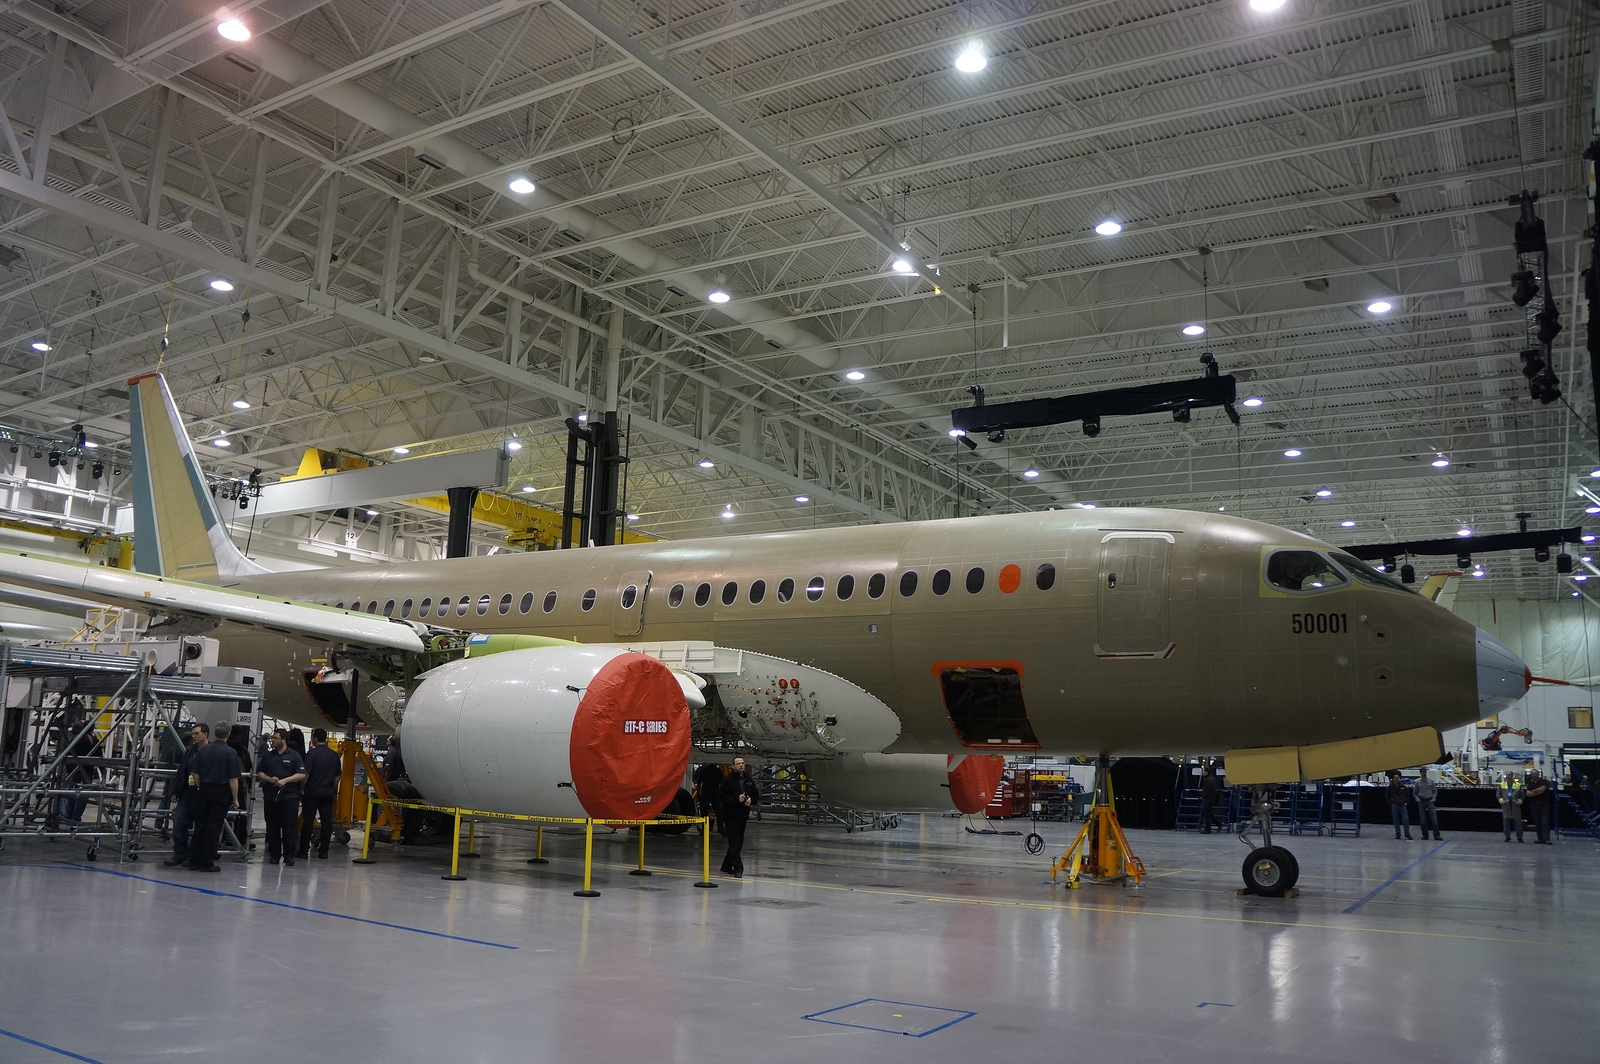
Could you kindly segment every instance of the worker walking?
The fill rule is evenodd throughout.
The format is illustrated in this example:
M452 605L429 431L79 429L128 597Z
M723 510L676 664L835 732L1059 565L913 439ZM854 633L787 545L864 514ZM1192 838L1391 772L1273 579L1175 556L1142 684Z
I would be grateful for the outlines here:
M1220 780L1212 766L1206 765L1203 770L1200 786L1201 812L1201 833L1206 834L1212 833L1216 815L1215 811L1222 791Z
M719 790L719 812L728 846L721 868L724 873L742 879L743 866L741 853L750 812L760 800L759 788L747 777L746 761L741 757L735 757L731 772L722 780Z
M279 728L271 736L272 751L262 757L256 776L263 784L262 800L266 829L266 845L269 864L293 865L298 847L297 832L301 796L300 785L306 778L304 764L299 754L289 747L287 730Z
M1390 806L1392 820L1396 839L1400 839L1404 828L1404 838L1408 840L1414 839L1410 831L1408 803L1410 796L1410 789L1405 783L1398 770L1390 770L1389 781L1386 791L1386 798Z
M310 853L313 820L319 824L317 855L318 859L326 859L333 827L333 809L342 771L342 760L327 745L327 731L317 727L311 733L311 746L304 758L306 778L302 785L300 840L298 855L302 860L308 858Z
M197 723L194 732L195 753L192 779L198 793L195 811L195 830L188 866L193 871L216 873L220 839L226 815L239 802L240 764L237 753L223 741L211 741L209 728L204 723Z
M1438 784L1431 779L1428 768L1424 765L1412 791L1418 803L1420 833L1423 840L1427 840L1431 829L1433 840L1443 840L1439 830L1436 804L1438 792Z
M1503 783L1501 793L1501 806L1505 841L1509 844L1514 827L1518 843L1524 842L1521 806L1521 794L1515 774L1508 773Z

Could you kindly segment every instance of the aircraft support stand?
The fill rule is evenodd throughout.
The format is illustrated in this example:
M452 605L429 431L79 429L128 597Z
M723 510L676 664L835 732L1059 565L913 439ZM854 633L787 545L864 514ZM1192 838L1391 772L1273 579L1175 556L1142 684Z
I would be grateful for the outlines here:
M1083 825L1071 846L1051 868L1052 882L1063 869L1068 869L1067 886L1073 890L1081 886L1081 876L1086 872L1092 883L1106 883L1120 880L1137 886L1146 872L1141 860L1133 854L1115 813L1109 770L1110 758L1102 755L1096 764L1092 806Z
M534 857L527 859L526 863L533 864L544 864L549 863L548 859L542 858L543 833L543 824L537 826L536 831L536 852Z
M1250 847L1249 831L1252 825L1260 827L1262 846L1253 848L1243 864L1242 871L1245 886L1241 893L1270 897L1294 897L1298 892L1294 889L1299 873L1297 860L1286 848L1272 845L1272 823L1276 805L1273 799L1274 786L1270 784L1251 785L1251 817L1239 834L1240 841Z
M439 878L449 881L462 881L467 878L459 873L459 860L461 856L461 817L460 810L456 809L454 816L454 821L452 841L452 850L451 869L449 874Z
M591 818L585 821L585 847L583 889L573 892L575 896L587 898L597 897L601 894L591 888L591 879L593 848L593 839L594 823Z
M628 875L637 876L650 876L654 874L645 868L645 827L641 824L637 829L639 834L638 845L638 863L636 869L630 871Z

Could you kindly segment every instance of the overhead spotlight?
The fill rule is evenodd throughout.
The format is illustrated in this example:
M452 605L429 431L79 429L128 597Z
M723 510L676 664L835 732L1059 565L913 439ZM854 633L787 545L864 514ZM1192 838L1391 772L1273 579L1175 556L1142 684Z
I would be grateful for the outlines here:
M980 72L987 66L988 60L980 44L975 41L969 43L966 47L956 58L954 64L957 70L970 74Z
M1370 313L1376 315L1384 315L1389 313L1393 308L1393 304L1386 300L1376 300L1369 304L1366 309Z
M41 340L35 340L30 345L31 349L37 352L43 353L48 352L52 349L49 344Z
M731 295L723 288L724 280L719 276L716 287L709 292L706 297L709 302L720 305L728 303L731 299Z
M1249 5L1251 9L1260 13L1270 13L1278 10L1282 8L1287 0L1249 0Z
M1393 557L1385 557L1382 563L1379 567L1380 571L1387 572L1394 572L1396 568L1396 559Z
M1600 513L1600 506L1590 506L1585 508L1585 512L1589 514L1595 514Z
M1123 227L1121 223L1113 219L1108 218L1100 222L1094 227L1097 234L1106 237L1117 235L1122 231Z
M77 448L81 449L85 448L88 442L83 424L75 424L73 427L73 434L74 444Z
M519 489L523 493L534 493L536 489L530 484L526 484Z
M1029 479L1037 479L1041 474L1039 470L1035 468L1028 468L1022 474L1022 476Z
M1540 563L1549 562L1551 555L1550 550L1548 546L1541 546L1535 548L1534 552L1535 560Z
M508 186L510 191L519 195L527 195L533 193L536 188L535 183L527 177L519 175L511 179Z
M1403 584L1412 584L1416 582L1416 576L1415 567L1408 563L1400 566L1400 577Z
M403 456L410 453L410 448L403 446L397 446L392 449L392 453Z
M91 475L93 480L100 480L104 474L104 465L100 462L94 462L91 467Z
M1537 347L1524 349L1520 354L1523 363L1522 372L1529 383L1530 396L1543 405L1547 405L1561 398L1560 381L1544 356L1544 349Z
M1324 498L1331 497L1333 493L1331 489L1326 488L1323 488L1316 490L1315 495L1319 498Z
M709 469L714 468L715 462L708 457L699 459L698 466L703 469Z
M1284 457L1294 459L1302 456L1303 452L1297 448L1288 448L1283 453Z
M1573 560L1571 555L1564 552L1557 556L1557 573L1564 574L1573 572Z
M58 467L61 463L62 459L62 453L58 450L52 449L49 453L49 466L52 468Z
M1085 417L1082 422L1082 430L1084 435L1089 438L1096 438L1101 432L1101 419L1099 416Z
M1341 527L1348 528L1356 527L1357 523L1356 521L1347 519L1341 522Z
M1480 567L1474 569L1471 575L1476 578L1482 578L1486 575L1484 570Z
M916 272L915 266L907 259L903 257L896 257L891 264L891 269L895 272L904 275L912 274Z
M1519 270L1512 273L1511 277L1512 289L1512 301L1519 307L1524 307L1538 295L1541 290L1533 272L1528 270Z
M225 436L218 436L212 441L215 446L223 448L227 448L231 446L231 441Z
M860 370L850 370L844 375L847 380L859 382L866 378L866 373Z
M967 434L965 430L960 428L950 428L947 433L950 437L958 439L966 436Z
M1441 453L1437 453L1436 457L1430 464L1435 468L1447 468L1451 463L1449 459Z
M640 515L636 513L627 513L626 516L626 520L631 521L637 521L640 519Z
M810 499L808 495L796 495L794 501L798 504L802 504L809 503Z
M1583 543L1591 543L1596 540L1596 536L1593 534L1584 533L1580 538Z
M733 520L737 515L730 509L725 509L720 515L723 520Z
M1553 303L1548 305L1535 317L1536 327L1536 337L1539 343L1545 345L1551 344L1562 330L1558 311Z
M1205 326L1199 323L1192 323L1183 327L1181 331L1183 335L1191 337L1196 337L1204 335L1207 331Z
M241 397L232 400L231 405L234 409L242 410L251 409L251 404L245 399Z
M522 445L521 441L515 438L512 438L507 441L505 445L505 449L513 452L522 450Z
M1456 535L1459 537L1469 537L1473 535L1473 532L1470 527L1463 526L1457 530Z
M240 20L236 18L228 18L217 25L217 32L227 40L238 42L248 41L251 37L251 33L248 27Z
M1461 553L1457 555L1457 567L1464 569L1469 568L1472 564L1471 554Z
M1241 405L1247 408L1255 409L1263 405L1264 401L1261 397L1250 396L1243 400Z
M213 280L208 284L211 289L220 293L228 293L235 290L235 285L226 279L218 278Z

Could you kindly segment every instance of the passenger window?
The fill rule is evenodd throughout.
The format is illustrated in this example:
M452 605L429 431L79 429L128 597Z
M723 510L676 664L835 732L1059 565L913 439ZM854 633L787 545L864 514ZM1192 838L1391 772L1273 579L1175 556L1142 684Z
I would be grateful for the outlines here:
M986 575L983 567L973 567L967 573L965 582L967 593L976 594L982 591L985 584Z
M738 583L735 581L729 581L725 585L722 591L721 600L723 605L732 605L737 598L738 590Z
M592 610L596 600L597 592L595 588L591 588L586 590L581 600L581 609L586 612Z
M422 600L418 607L417 613L419 618L426 618L431 612L433 600L429 597Z
M703 582L697 586L694 598L694 602L697 607L702 607L706 606L710 599L711 591L711 585L707 582Z
M766 590L766 581L758 579L751 584L749 591L749 600L752 605L758 604L763 601Z
M1056 578L1056 567L1051 563L1046 562L1039 565L1036 572L1035 582L1038 590L1047 592L1053 588Z
M374 600L368 604L366 613L375 615L377 612L378 604L377 600Z
M355 600L350 605L350 609L355 612L360 612L361 608L361 604L360 600Z
M548 614L552 612L556 606L558 598L557 591L551 590L545 596L543 602L542 609L544 613Z
M396 603L395 600L388 600L385 604L383 611L384 616L389 617L393 617Z
M795 588L795 581L791 578L785 578L779 583L776 594L778 602L782 603L786 603L792 599Z
M476 613L481 616L488 612L491 602L491 596L488 594L482 594L478 600Z
M465 616L469 611L471 604L471 597L468 595L464 595L457 601L456 608L456 612L457 616Z
M512 593L505 593L500 600L498 608L499 615L509 614L513 599Z
M806 588L806 595L809 600L814 602L819 600L823 595L825 588L825 581L823 577L819 576L814 576L809 581Z
M669 592L668 599L669 608L675 609L679 607L683 600L685 592L685 586L680 583L674 585Z
M519 603L519 612L524 615L530 612L533 606L534 599L534 595L531 591L525 593L522 597Z
M637 585L631 584L625 587L621 595L620 602L622 609L626 610L631 609L637 600L638 594L638 589Z
M941 568L934 573L930 582L930 590L936 595L941 596L947 593L951 584L951 574L949 570Z
M899 591L902 597L911 597L916 592L918 581L918 573L914 570L907 570L902 575L899 582Z
M1336 569L1331 562L1315 551L1305 550L1284 550L1273 553L1268 559L1266 574L1268 582L1274 587L1288 591L1316 591L1342 586L1348 582L1345 576Z
M868 593L870 598L875 599L881 598L886 589L886 578L884 573L875 573L869 578L868 587Z
M853 593L855 584L855 578L851 574L847 574L840 577L836 586L837 596L841 601L849 599Z
M409 618L411 614L413 606L413 600L407 598L402 604L400 614L401 618Z
M341 601L336 604L335 608L340 609L344 609L344 603Z
M448 617L450 610L451 600L448 595L440 598L438 605L437 616L441 618Z

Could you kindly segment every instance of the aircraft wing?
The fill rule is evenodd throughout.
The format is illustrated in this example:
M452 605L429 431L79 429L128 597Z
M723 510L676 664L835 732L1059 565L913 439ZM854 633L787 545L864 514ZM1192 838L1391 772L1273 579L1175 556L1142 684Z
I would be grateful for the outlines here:
M356 647L420 652L425 648L420 636L411 626L382 617L247 592L111 568L84 566L14 551L0 550L0 582L131 609L179 624L190 623L210 628L222 621L267 630L311 641L327 641Z

